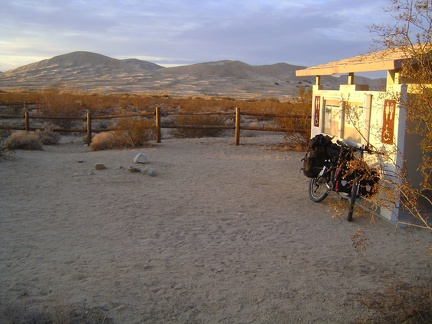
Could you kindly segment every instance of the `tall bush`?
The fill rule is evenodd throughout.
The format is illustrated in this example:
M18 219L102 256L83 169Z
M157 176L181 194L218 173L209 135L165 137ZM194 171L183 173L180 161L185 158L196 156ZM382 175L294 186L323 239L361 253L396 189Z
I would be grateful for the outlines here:
M310 119L311 113L311 106L312 94L311 90L306 90L300 87L298 96L289 102L291 103L282 109L279 109L278 114L285 115L288 117L280 117L276 118L276 122L278 125L286 130L286 137L290 145L294 149L306 149L311 132L310 133L311 123ZM290 116L297 116L294 118Z
M223 120L220 116L210 115L181 115L177 116L173 123L178 126L182 126L197 127L195 128L176 128L171 130L170 134L176 138L191 138L212 137L216 137L221 135L224 130L219 128L211 128L211 126L223 126ZM205 128L201 126L210 126Z

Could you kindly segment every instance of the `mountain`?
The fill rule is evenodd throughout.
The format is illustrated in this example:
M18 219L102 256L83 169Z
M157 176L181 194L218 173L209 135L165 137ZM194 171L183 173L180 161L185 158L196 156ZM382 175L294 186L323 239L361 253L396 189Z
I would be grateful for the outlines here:
M292 65L285 63L279 63L271 65L253 66L240 61L221 60L223 61L220 61L201 63L191 65L168 68L158 72L166 74L188 75L192 75L206 78L207 77L231 77L241 79L267 76L265 77L282 78L295 77L295 70L304 68L305 67Z
M299 78L295 76L295 71L306 67L280 63L269 65L253 66L240 61L222 60L168 68L146 61L135 59L119 60L95 53L80 51L61 55L0 73L0 89L41 89L51 87L89 91L120 92L139 92L187 96L205 95L216 96L228 96L244 98L259 97L276 97L280 98L297 94L300 86L309 87L314 83L314 77L305 77ZM322 79L325 87L336 87L345 79L328 76ZM361 81L367 84L374 84L375 80L365 78Z
M163 67L153 63L136 59L119 60L95 53L82 51L78 51L67 54L56 56L50 59L43 60L39 62L34 63L23 66L8 72L19 73L28 73L32 74L38 71L49 70L61 68L66 69L70 72L77 69L88 68L105 68L113 71L120 70L127 72L129 71L144 70L152 71L163 68Z

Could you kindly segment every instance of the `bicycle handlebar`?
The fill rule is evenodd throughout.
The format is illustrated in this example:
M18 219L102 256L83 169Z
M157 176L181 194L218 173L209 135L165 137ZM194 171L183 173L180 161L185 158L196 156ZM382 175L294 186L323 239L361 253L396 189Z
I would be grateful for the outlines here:
M369 154L383 154L385 153L381 152L374 150L370 149L368 145L362 147L354 146L348 144L340 140L336 140L337 144L344 147L354 151L360 151L365 152Z

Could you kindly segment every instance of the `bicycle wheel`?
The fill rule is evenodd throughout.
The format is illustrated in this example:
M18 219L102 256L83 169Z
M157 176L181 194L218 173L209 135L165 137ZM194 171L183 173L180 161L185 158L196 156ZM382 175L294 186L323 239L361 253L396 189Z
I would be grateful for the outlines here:
M327 197L330 190L330 187L328 183L330 178L326 177L320 177L318 178L312 178L309 184L309 196L312 201L316 202L320 202L324 200Z
M354 180L353 185L351 190L350 203L349 209L347 217L347 221L351 222L353 217L353 214L355 203L357 196L359 183L359 179L357 178L355 179Z

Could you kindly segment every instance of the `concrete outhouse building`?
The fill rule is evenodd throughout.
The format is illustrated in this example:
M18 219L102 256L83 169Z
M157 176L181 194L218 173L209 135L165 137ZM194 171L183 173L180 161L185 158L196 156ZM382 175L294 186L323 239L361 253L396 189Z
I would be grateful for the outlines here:
M406 167L411 184L418 185L421 181L421 174L417 169L421 161L422 154L419 144L419 137L406 131L407 122L405 109L399 105L399 101L394 99L394 94L397 93L404 97L413 89L413 84L401 78L400 73L405 58L403 51L391 51L387 50L328 63L296 71L296 76L315 76L316 81L313 87L312 99L311 138L317 134L322 133L362 145L371 144L377 149L387 153L389 159L378 161L379 157L372 157L370 162L381 166L385 178L396 178L399 170ZM367 85L355 84L355 73L382 71L387 71L386 82L383 82L382 90L372 92ZM384 218L394 223L404 218L400 203L398 202L394 205L380 208L377 212ZM347 74L347 84L340 85L339 89L325 89L321 82L323 76L337 75L340 74Z

